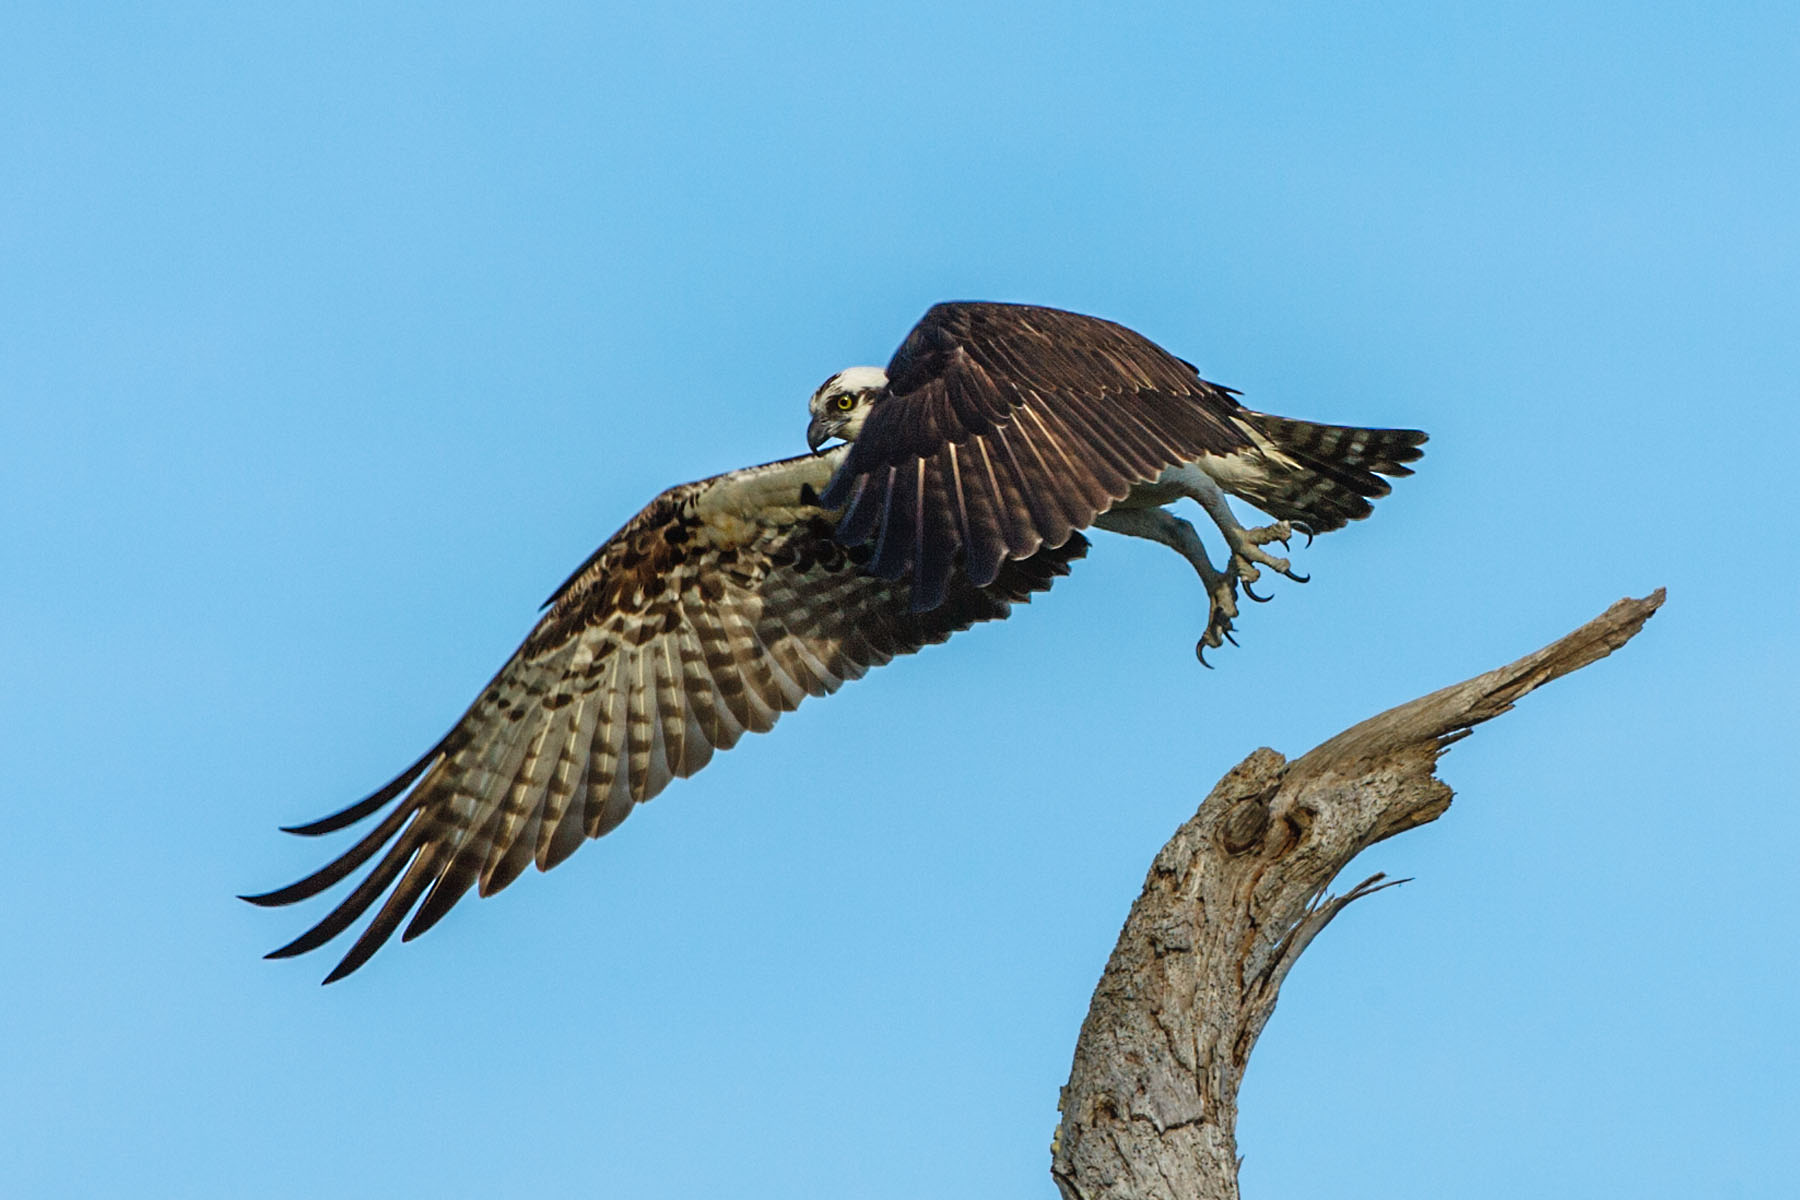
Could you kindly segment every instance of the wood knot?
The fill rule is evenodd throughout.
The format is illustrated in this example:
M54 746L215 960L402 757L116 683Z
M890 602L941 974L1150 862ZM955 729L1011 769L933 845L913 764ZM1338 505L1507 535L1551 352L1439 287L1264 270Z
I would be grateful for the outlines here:
M1255 849L1261 842L1270 824L1271 816L1267 796L1258 794L1238 801L1225 815L1220 825L1220 844L1229 855L1238 856Z
M1318 815L1316 811L1303 805L1297 805L1286 810L1281 816L1279 829L1270 837L1266 852L1269 859L1277 859L1291 852L1303 842Z

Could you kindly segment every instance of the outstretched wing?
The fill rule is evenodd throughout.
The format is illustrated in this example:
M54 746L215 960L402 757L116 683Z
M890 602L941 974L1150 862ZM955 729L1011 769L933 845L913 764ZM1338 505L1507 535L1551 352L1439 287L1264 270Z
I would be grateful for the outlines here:
M402 938L409 941L439 920L472 886L485 896L506 887L531 863L548 870L587 839L605 834L675 777L689 776L747 732L764 732L808 695L825 695L866 670L1007 611L1045 588L1086 550L1083 540L1013 563L978 587L959 577L949 582L942 606L913 613L903 586L866 573L867 550L845 550L833 537L835 515L805 501L830 470L830 459L807 456L665 491L618 532L558 591L538 625L445 738L388 785L350 808L290 831L313 836L338 830L388 810L364 838L319 871L285 888L247 899L262 905L284 905L316 895L374 862L350 893L313 928L269 957L290 957L327 943L381 900L374 917L326 982L355 971L412 914Z
M1062 543L1140 483L1204 454L1225 455L1249 444L1249 434L1235 416L1242 411L1228 390L1200 379L1195 368L1125 327L1097 318L1036 306L959 302L934 305L912 330L888 366L887 394L873 409L821 501L845 512L837 532L846 545L873 544L872 572L888 580L912 576L914 606L925 610L940 602L957 565L978 585L993 581L1004 563Z

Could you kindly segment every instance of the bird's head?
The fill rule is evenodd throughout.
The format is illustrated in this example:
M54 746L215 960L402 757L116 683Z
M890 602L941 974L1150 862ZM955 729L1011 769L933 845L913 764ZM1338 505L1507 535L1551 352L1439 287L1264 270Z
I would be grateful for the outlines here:
M873 406L884 392L887 384L886 372L877 367L859 366L837 372L818 388L809 401L810 422L807 433L808 447L815 452L826 442L835 437L854 442Z

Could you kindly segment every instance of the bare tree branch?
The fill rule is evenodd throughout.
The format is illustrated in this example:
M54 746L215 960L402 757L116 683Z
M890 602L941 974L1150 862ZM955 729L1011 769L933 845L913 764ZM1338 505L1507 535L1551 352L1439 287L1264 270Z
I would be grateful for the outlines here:
M1229 772L1157 856L1099 983L1079 1038L1053 1153L1052 1174L1066 1200L1234 1200L1238 1196L1235 1128L1239 1087L1250 1051L1273 1011L1281 983L1305 947L1348 903L1394 883L1377 874L1337 897L1325 893L1332 880L1364 848L1444 814L1453 792L1432 774L1442 750L1544 683L1594 662L1629 641L1665 599L1661 588L1643 600L1622 600L1586 626L1516 662L1387 711L1340 734L1290 764L1272 749L1258 749Z

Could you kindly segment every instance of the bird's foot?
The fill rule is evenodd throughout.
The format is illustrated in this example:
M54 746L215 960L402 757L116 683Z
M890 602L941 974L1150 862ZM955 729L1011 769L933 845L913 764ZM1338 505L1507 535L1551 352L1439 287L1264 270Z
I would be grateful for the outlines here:
M1224 529L1231 553L1227 574L1242 582L1246 595L1259 603L1270 599L1254 592L1250 586L1261 579L1261 567L1265 567L1298 583L1308 582L1309 577L1292 572L1290 560L1270 554L1261 547L1279 542L1285 549L1294 531L1288 521L1279 521L1270 525L1247 529Z
M1228 573L1223 575L1214 575L1207 582L1209 602L1209 617L1206 629L1196 646L1196 655L1202 666L1211 667L1204 657L1205 649L1217 648L1227 641L1237 644L1232 635L1233 621L1238 615L1233 577Z
M1272 554L1262 547L1278 542L1285 548L1296 530L1289 521L1279 521L1269 525L1247 529L1235 526L1220 526L1230 548L1230 558L1224 573L1211 575L1207 580L1210 608L1208 627L1196 647L1196 655L1205 666L1204 651L1230 641L1237 644L1232 636L1233 622L1237 615L1236 588L1241 584L1245 596L1256 602L1266 602L1273 597L1257 594L1252 585L1261 579L1263 567L1299 583L1307 583L1310 577L1293 572L1289 559ZM1302 527L1300 531L1310 537L1310 531Z

